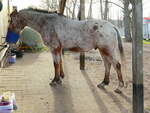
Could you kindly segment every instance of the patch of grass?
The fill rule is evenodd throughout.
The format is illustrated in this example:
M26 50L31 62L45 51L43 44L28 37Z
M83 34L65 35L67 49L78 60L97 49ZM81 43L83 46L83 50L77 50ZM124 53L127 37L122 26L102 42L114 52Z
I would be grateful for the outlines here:
M150 44L150 40L143 40L143 44Z

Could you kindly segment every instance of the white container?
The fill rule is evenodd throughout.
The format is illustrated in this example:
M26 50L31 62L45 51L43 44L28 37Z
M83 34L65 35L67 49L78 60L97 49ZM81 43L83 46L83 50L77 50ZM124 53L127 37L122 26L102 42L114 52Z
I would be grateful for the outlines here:
M0 113L12 113L14 108L14 106L16 106L15 94L13 92L11 96L10 95L9 104L7 105L0 105ZM2 98L2 96L0 96L0 101Z

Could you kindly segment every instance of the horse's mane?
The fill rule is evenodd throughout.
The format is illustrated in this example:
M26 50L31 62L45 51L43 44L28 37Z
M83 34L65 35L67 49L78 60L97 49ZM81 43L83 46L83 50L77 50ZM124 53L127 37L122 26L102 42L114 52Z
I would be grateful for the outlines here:
M26 8L28 9L24 9L20 11L31 11L40 13L49 14L57 14L61 16L65 16L64 15L59 13L56 11L50 11L42 9L32 8Z

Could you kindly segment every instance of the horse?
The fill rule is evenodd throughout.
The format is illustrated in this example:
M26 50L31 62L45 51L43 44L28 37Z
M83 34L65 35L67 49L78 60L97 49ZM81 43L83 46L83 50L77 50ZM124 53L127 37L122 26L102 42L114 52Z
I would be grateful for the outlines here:
M42 39L45 45L47 45L50 49L52 54L54 65L55 75L53 79L50 84L50 85L54 85L61 84L64 77L65 76L63 71L62 60L62 49L67 49L76 52L86 52L92 49L98 49L101 55L104 62L105 69L105 73L104 80L97 85L99 87L104 87L107 85L109 85L110 79L109 80L111 66L111 64L117 73L119 83L116 92L117 92L121 91L119 90L124 87L124 82L122 74L122 69L121 64L115 53L116 53L117 48L118 48L122 62L124 58L124 51L122 41L120 36L119 31L114 25L107 21L103 20L83 20L81 21L68 18L63 15L56 13L50 13L47 11L45 11L37 9L33 9L29 8L30 9L24 9L19 11L15 10L11 13L10 18L11 18L10 23L8 27L8 30L18 33L26 26L28 26L34 29L40 33L42 37Z

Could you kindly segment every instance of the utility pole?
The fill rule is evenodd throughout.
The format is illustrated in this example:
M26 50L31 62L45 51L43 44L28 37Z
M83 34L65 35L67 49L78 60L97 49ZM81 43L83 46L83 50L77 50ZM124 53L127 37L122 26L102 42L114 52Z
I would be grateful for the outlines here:
M133 35L132 52L132 62L133 78L133 113L144 113L144 93L143 76L143 15L142 0L132 0L133 12L133 29L134 27L133 31Z

